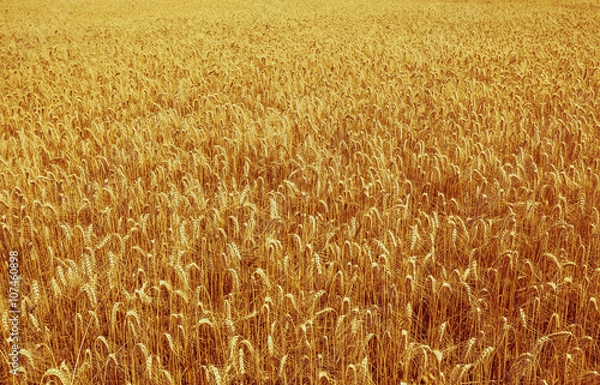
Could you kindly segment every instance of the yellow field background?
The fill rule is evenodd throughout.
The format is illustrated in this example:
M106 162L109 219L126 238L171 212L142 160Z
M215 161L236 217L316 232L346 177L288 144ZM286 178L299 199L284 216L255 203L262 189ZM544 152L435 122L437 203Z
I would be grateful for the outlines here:
M600 7L596 1L269 1L7 0L0 4L0 253L7 262L9 250L19 251L21 280L20 375L11 376L7 362L9 329L8 296L0 300L1 384L157 384L600 384ZM0 293L8 293L8 263L1 263Z

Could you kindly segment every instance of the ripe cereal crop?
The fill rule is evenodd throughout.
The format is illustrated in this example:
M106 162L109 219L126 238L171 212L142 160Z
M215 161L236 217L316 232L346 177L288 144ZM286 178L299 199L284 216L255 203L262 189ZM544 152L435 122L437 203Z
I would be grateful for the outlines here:
M600 384L600 7L595 0L488 1L230 0L6 0L0 3L0 248L0 291L1 383L50 385L319 384ZM10 303L9 255L18 255L19 292ZM11 303L18 305L18 369L13 370L12 323Z

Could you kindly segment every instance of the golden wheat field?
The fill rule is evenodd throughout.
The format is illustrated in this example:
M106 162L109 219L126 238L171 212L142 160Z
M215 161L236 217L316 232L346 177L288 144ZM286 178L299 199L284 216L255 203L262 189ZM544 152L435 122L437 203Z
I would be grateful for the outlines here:
M6 0L0 3L0 284L1 384L121 385L350 384L600 384L600 5L596 1L186 0Z

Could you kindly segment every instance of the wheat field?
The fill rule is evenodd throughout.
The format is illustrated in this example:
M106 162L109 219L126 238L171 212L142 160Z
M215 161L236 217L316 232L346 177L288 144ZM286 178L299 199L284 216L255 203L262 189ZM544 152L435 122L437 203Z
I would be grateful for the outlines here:
M190 0L7 0L0 3L0 243L0 334L2 338L1 384L121 385L240 384L600 384L600 5L595 1ZM11 372L11 315L9 307L9 255L13 250L19 253L20 295L18 370Z

